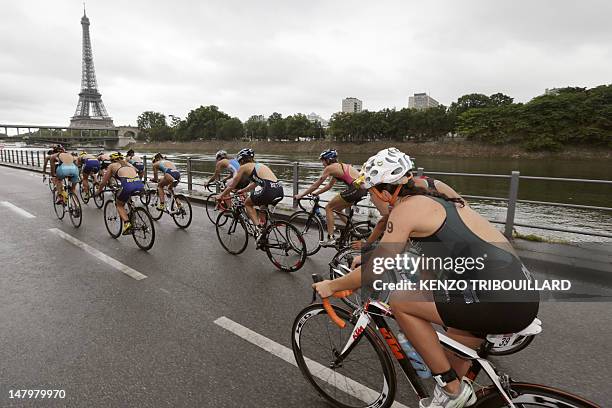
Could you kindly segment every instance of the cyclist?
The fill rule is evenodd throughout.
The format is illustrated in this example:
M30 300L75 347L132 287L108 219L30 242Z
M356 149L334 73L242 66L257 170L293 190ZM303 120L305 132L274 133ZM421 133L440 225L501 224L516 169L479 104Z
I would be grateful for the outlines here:
M220 179L221 172L224 170L228 170L230 174L221 181L227 181L232 179L236 174L240 166L238 160L234 159L229 159L227 152L223 150L219 150L215 156L216 163L215 170L214 174L210 177L206 184L212 183L215 179ZM238 188L244 188L249 183L245 179L246 183L243 182L241 187L235 187Z
M165 196L164 187L171 185L175 181L179 181L181 175L174 164L170 161L165 159L161 153L157 153L153 158L153 171L154 177L150 180L158 183L158 189L159 201L157 209L161 211L165 210L165 202L164 204ZM161 172L163 176L158 180L158 173Z
M393 257L401 251L389 247L421 246L421 256L446 256L453 259L486 255L483 269L477 272L471 271L465 276L451 272L441 278L462 279L531 280L530 275L506 239L492 224L465 205L462 199L418 187L409 171L412 167L411 159L393 147L379 152L364 164L364 187L369 189L373 201L393 206L381 244L374 252L373 257ZM536 316L539 306L539 294L533 291L437 291L421 292L417 302L415 296L407 297L406 292L396 291L390 294L390 304L396 318L404 333L430 369L437 383L433 397L421 400L418 406L430 408L460 408L475 403L475 396L470 381L462 377L469 368L470 363L455 356L446 356L431 323L449 327L448 335L457 341L474 348L478 348L486 334L509 333L517 332L528 326ZM336 291L360 288L362 276L360 267L345 276L331 281L322 282L312 285L322 297L328 297ZM438 269L429 272L444 273Z
M334 246L336 239L334 232L334 211L340 211L357 203L367 194L366 190L355 187L352 183L359 177L359 172L350 165L338 162L336 150L330 149L322 152L319 158L324 167L320 177L308 188L303 192L294 196L295 199L300 199L306 195L311 193L315 195L319 195L331 189L338 180L346 184L347 188L328 202L325 208L326 212L327 228L328 235L327 239L321 242L321 246ZM321 184L330 179L326 186L317 190Z
M111 163L110 155L104 152L105 151L100 151L97 156L98 161L99 159L100 165L100 172L102 173L99 175L103 177L105 172L107 168Z
M240 168L232 180L233 180L220 195L217 199L221 200L228 196L232 190L238 189L232 184L247 177L250 182L246 187L236 190L239 195L253 190L251 194L244 202L246 211L249 216L260 232L262 226L258 219L257 212L254 206L259 206L272 204L276 204L284 198L284 192L281 184L271 169L267 166L254 161L254 150L249 148L244 148L237 154L236 158L240 164Z
M100 169L100 163L96 156L89 154L85 151L81 151L77 160L77 164L81 169L81 177L85 193L86 199L89 199L90 194L89 183L89 175L93 175L94 179L97 175Z
M135 154L133 149L130 149L126 154L126 161L135 168L138 172L139 177L142 179L144 175L144 163L143 159L139 156Z
M53 154L45 158L43 169L44 178L46 175L46 167L48 161L50 164L50 173L53 181L58 191L56 204L60 204L65 203L68 198L68 194L64 191L62 181L65 178L70 178L72 184L71 187L72 192L75 193L76 187L79 180L79 172L77 167L75 164L75 159L71 154L67 153L62 145L57 145L53 150Z
M116 152L109 155L111 162L103 178L98 187L97 194L102 194L104 186L109 183L112 176L119 182L119 188L115 194L117 211L123 223L122 234L125 235L132 233L132 227L125 209L125 204L132 195L143 192L144 184L139 178L136 169L128 163L120 152Z

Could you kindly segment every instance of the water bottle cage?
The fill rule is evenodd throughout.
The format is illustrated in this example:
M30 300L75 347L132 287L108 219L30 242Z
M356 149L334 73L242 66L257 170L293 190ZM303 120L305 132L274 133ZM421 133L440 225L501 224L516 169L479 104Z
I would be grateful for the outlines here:
M434 373L433 378L440 387L444 387L449 383L457 379L458 379L456 372L451 368L451 369L446 372L439 374L435 374Z

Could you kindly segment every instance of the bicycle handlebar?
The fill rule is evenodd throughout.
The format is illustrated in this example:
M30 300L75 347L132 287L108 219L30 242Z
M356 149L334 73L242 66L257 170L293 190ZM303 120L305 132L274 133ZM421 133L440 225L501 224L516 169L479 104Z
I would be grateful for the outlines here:
M336 313L331 304L328 298L322 298L322 303L325 310L329 316L332 321L340 328L344 328L346 326L346 322L341 319ZM336 298L343 298L349 296L353 292L350 290L346 290L342 291L336 292L331 295ZM320 275L316 274L312 274L313 283L317 283L323 281L323 279ZM312 289L314 290L313 297L317 296L316 295L316 290Z
M298 204L298 205L302 210L307 211L308 211L302 204L302 200L305 200L313 202L313 206L317 206L320 200L320 196L316 195L313 195L309 194L297 200Z

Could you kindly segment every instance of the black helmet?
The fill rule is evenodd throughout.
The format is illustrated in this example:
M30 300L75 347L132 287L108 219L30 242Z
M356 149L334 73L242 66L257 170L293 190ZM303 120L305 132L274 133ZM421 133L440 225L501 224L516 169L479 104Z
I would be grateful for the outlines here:
M253 149L249 148L243 148L245 149L240 150L236 156L236 158L240 163L243 159L250 158L254 158L255 153Z
M131 149L127 151L126 156L132 156L134 155L134 151L135 150Z

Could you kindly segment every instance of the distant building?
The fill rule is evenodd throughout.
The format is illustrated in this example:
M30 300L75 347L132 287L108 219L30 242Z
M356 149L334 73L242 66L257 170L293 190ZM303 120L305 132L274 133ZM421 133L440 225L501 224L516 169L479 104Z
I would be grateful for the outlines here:
M321 123L322 127L327 128L329 125L329 121L328 121L324 119L319 115L313 112L308 115L307 114L307 119L311 122L313 123L319 121L317 122Z
M409 96L408 104L408 108L412 108L421 110L439 106L438 102L425 93L415 93L414 96Z
M350 97L348 97L342 100L342 112L349 113L358 113L362 111L362 101L356 98Z
M558 95L560 91L560 88L546 88L545 91L544 95Z

